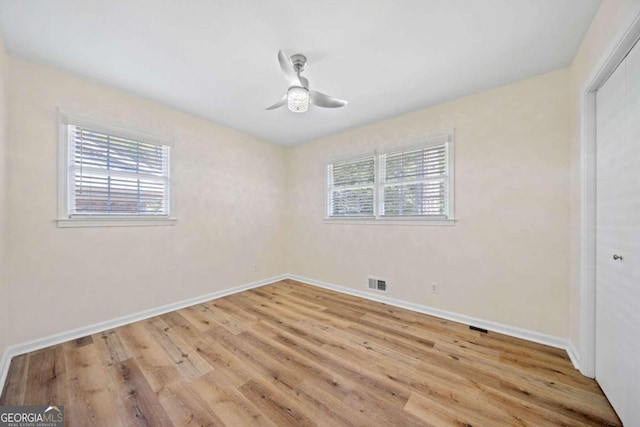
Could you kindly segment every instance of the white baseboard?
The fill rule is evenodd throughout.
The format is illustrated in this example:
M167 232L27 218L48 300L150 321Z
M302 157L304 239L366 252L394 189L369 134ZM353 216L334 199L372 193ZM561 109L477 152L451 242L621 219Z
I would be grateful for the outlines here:
M286 279L289 275L280 275L239 286L170 304L165 305L129 315L63 332L19 344L8 346L5 350L0 361L0 394L4 387L11 359L16 356L79 338L97 333L166 313L190 306L219 298Z
M5 382L8 372L12 356L11 357L9 348L6 348L3 353L0 359L0 397L4 389Z
M364 291L357 290L296 275L288 274L288 278L312 285L347 294L383 303L397 307L406 309L465 324L477 326L487 330L565 350L568 354L575 368L578 369L578 363L577 353L573 347L567 339L541 333L485 320L409 302L398 300Z
M15 345L7 346L0 360L0 392L3 390L11 359L16 356L128 324L197 304L212 300L286 279L290 279L338 292L363 298L461 323L480 327L495 332L566 350L574 366L579 369L579 357L574 345L569 340L537 332L498 323L391 298L320 281L292 274L284 274L247 284L143 311L111 320L94 324Z
M579 353L571 340L568 340L568 342L566 350L569 357L571 361L575 368L579 370L582 374L582 370L580 368L581 364L580 363L580 353Z

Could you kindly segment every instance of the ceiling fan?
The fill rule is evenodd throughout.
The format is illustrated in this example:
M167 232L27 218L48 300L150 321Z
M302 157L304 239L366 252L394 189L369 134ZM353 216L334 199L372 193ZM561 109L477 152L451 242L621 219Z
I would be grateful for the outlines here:
M281 99L274 104L266 108L266 110L272 110L287 104L289 110L298 113L303 113L307 111L310 103L319 107L328 108L338 108L347 105L347 101L332 97L317 91L313 91L309 90L309 84L308 80L300 75L304 70L308 58L301 54L297 54L293 55L289 58L281 49L278 54L278 60L282 71L289 85L287 92Z

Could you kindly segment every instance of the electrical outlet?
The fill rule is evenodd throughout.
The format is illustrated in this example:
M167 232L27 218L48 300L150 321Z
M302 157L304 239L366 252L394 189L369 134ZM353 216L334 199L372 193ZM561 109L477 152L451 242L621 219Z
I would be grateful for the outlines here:
M437 282L432 282L431 287L431 291L433 294L437 294L439 291L439 286Z

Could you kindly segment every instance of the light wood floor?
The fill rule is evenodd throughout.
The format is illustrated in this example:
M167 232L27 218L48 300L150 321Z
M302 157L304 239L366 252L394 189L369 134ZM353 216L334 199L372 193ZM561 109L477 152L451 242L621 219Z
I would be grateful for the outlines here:
M512 426L537 426L621 425L595 381L582 377L572 366L564 351L496 334L471 331L467 326L290 281L285 281L177 311L14 358L0 404L65 405L67 426L263 426Z

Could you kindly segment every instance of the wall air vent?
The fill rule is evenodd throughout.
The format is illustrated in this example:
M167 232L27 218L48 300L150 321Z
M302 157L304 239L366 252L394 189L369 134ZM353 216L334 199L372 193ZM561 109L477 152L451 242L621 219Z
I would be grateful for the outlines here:
M368 288L371 290L375 290L381 292L387 292L387 285L386 280L383 280L375 278L369 277L368 282Z

